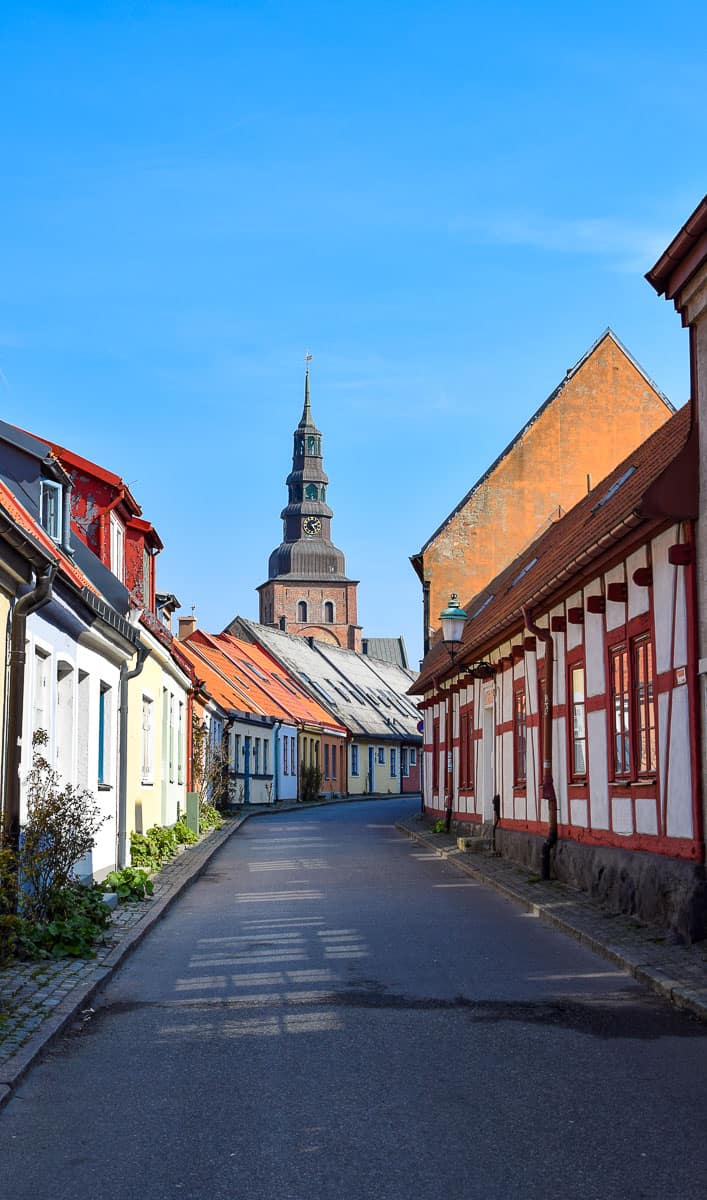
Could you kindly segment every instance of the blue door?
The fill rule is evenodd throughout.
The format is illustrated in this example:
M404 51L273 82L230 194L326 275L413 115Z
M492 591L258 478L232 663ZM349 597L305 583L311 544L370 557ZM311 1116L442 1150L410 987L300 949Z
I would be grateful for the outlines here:
M368 774L369 776L369 793L375 793L375 748L369 746L368 754L369 764Z

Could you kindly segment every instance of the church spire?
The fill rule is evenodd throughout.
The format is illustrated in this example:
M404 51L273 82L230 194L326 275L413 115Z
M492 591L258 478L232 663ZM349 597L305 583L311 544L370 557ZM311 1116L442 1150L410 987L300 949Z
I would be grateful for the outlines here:
M309 364L312 359L312 355L308 352L305 357L305 386L304 405L302 417L299 424L300 429L309 426L313 426L310 403L310 391Z

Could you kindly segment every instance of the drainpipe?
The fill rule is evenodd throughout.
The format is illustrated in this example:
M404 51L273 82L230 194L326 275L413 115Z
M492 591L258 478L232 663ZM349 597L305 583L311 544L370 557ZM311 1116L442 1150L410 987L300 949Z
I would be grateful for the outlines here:
M128 865L127 797L127 758L128 736L128 682L141 673L148 654L148 648L141 642L136 646L136 666L129 671L126 663L120 667L120 757L119 780L118 813L118 868L121 869Z
M273 789L273 803L277 803L279 799L279 776L280 754L280 744L281 746L280 732L283 722L280 720L274 723L273 730L274 752Z
M554 642L549 629L540 627L534 622L530 609L524 606L522 610L525 623L529 631L545 644L545 678L543 724L543 778L541 795L548 801L548 835L542 847L541 874L542 879L550 879L550 861L551 853L558 840L557 823L557 801L552 771L553 749L554 658Z
M55 561L43 567L37 575L34 588L16 601L13 609L9 664L7 742L7 752L5 774L5 807L3 823L3 842L10 849L16 851L19 846L20 822L20 774L22 762L22 734L26 654L26 622L29 615L45 606L52 598L53 583L58 567Z

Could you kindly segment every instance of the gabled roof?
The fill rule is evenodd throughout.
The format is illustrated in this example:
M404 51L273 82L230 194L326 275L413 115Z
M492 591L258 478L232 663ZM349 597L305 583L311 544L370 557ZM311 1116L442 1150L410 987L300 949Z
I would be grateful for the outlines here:
M86 588L89 592L99 595L96 588L73 561L20 503L7 485L0 481L0 505L12 520L17 525L37 543L48 557L57 563L60 574L80 590Z
M285 671L276 659L257 643L249 643L236 638L231 634L225 633L214 637L214 641L224 648L226 654L231 654L243 663L250 662L259 676L264 676L263 688L267 690L281 707L298 723L314 724L339 733L346 733L345 727L333 717L331 713L307 692L290 673Z
M421 694L467 661L479 656L524 625L522 606L549 605L552 597L570 593L589 564L641 523L693 518L697 511L697 444L692 425L692 405L688 404L657 430L572 509L520 555L464 607L468 614L461 647L453 667L438 631L411 694Z
M409 665L404 639L400 636L396 638L362 638L362 653L376 660L381 660L395 664L403 669L407 669Z
M313 697L324 706L355 736L382 740L418 738L416 725L419 715L405 694L410 681L405 672L405 688L398 693L375 671L364 656L324 643L293 636L239 617L236 626L279 661Z
M569 368L564 378L501 452L493 462L426 541L418 555L413 556L412 560L414 568L419 572L415 562L461 510L465 507L475 494L508 456L517 444L521 442L531 428L558 397L569 383L603 342L608 338L612 340L651 388L664 403L670 413L674 413L675 409L668 397L660 391L655 383L623 344L609 326L604 331L573 366Z
M694 211L678 232L652 269L645 276L648 281L660 295L665 295L666 299L674 299L679 291L707 256L707 194L702 199Z

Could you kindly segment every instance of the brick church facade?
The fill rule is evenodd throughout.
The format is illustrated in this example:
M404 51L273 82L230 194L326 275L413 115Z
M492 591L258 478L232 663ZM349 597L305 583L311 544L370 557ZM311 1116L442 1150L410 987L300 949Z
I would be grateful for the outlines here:
M321 432L316 427L311 414L309 369L307 365L305 376L305 396L302 416L294 434L292 469L286 480L288 502L281 514L283 522L283 541L270 555L267 581L258 588L260 624L282 630L294 635L310 636L333 645L361 652L361 630L357 618L357 582L347 578L344 555L331 541L332 510L327 503L328 478L323 469Z

